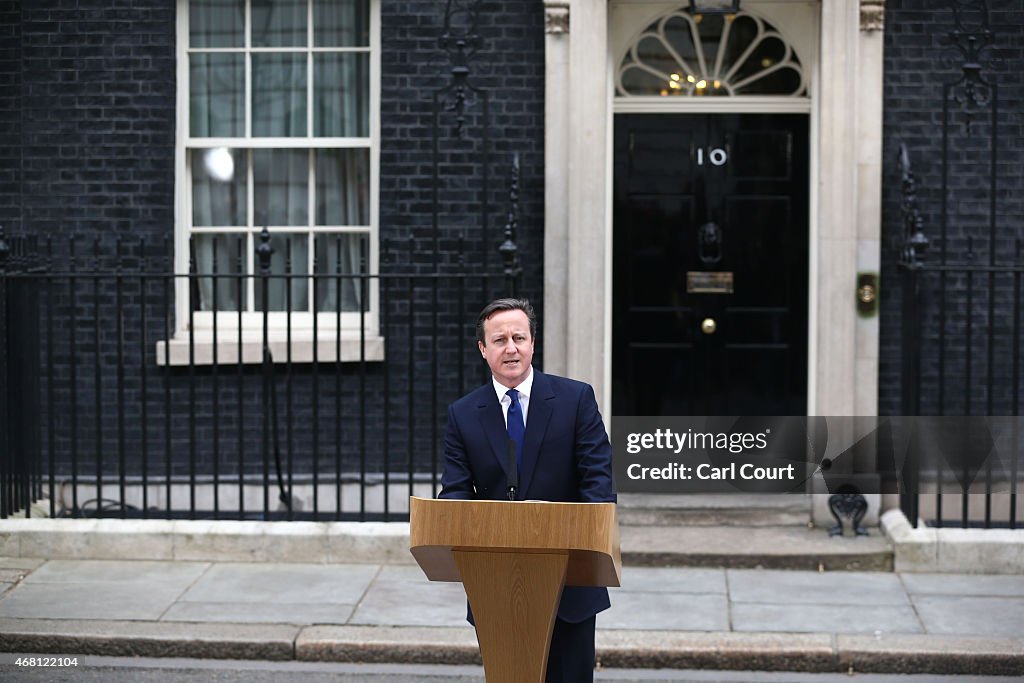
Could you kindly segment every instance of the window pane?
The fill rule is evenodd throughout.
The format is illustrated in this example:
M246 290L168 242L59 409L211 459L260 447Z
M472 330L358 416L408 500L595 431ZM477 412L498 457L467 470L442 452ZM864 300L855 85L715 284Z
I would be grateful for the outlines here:
M309 155L308 150L284 149L253 149L254 217L256 226L272 225L308 225Z
M350 47L369 46L369 0L314 0L315 45L319 47L323 46L336 47Z
M270 53L252 55L252 135L258 137L291 137L307 135L306 118L306 77L306 54L284 53Z
M353 226L369 226L369 149L356 149L328 149L316 150L316 225Z
M308 277L285 277L289 275L308 275L308 235L304 233L276 233L271 235L270 244L273 250L270 267L270 276L264 281L259 275L259 257L257 251L255 258L257 273L254 282L256 311L262 311L264 304L264 286L266 286L268 302L267 311L280 311L307 312L309 307L308 296ZM254 245L258 250L259 240L258 235L254 240ZM287 298L290 284L291 300Z
M247 278L239 278L244 273L245 235L227 235L197 234L192 237L192 256L195 274L203 276L195 279L199 297L199 306L196 310L210 311L215 309L220 311L239 310L239 301L244 306L246 299Z
M297 47L306 45L307 31L307 0L276 0L272 2L252 2L252 46L257 47Z
M657 76L638 66L629 66L623 70L621 78L623 88L632 95L650 95L673 96L685 94L685 89L672 87L669 81Z
M243 56L239 54L192 54L190 59L190 134L194 137L244 137L244 65Z
M244 45L244 0L192 0L189 10L190 47L240 47Z
M314 134L319 137L365 137L369 135L369 55L365 53L322 53L314 55Z
M367 272L367 268L363 264L363 260L368 258L368 242L365 234L321 234L315 236L315 255L316 273L321 276L317 278L316 291L316 311L321 312L343 312L367 310L365 293L369 291L370 281L354 277L345 277ZM338 291L342 294L339 301Z
M246 226L247 167L245 150L220 148L190 150L192 180L192 197L193 217L192 222L194 226Z
M735 73L731 79L735 82L741 81L754 74L769 68L786 58L786 45L779 38L769 37L760 41L752 52Z
M744 86L741 90L742 94L762 94L797 93L801 88L801 74L792 66L787 66L770 73Z

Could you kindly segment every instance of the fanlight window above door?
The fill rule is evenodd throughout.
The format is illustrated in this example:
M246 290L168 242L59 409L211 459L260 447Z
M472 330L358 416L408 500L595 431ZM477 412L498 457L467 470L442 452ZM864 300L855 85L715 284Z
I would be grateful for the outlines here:
M743 11L732 15L692 15L683 9L657 19L647 27L628 50L617 71L616 89L618 97L653 96L806 96L807 88L803 66L791 46L772 25L755 15Z

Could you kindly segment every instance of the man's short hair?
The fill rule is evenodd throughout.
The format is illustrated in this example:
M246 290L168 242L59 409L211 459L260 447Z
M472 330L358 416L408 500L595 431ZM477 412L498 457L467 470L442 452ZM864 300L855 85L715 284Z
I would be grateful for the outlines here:
M514 310L521 310L526 314L529 324L531 339L537 339L537 320L535 312L529 300L521 298L501 298L491 302L482 309L479 315L476 328L478 341L486 345L486 341L484 337L484 322L490 317L498 312Z

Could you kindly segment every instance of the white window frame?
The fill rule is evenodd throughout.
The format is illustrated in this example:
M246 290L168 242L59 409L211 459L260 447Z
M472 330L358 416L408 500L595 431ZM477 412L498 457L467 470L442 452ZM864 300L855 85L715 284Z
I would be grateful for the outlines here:
M194 138L190 137L189 0L177 0L177 77L175 167L174 295L175 325L172 339L156 344L156 362L162 364L262 363L264 313L245 310L239 331L238 311L189 311L189 236L204 233L252 235L247 243L247 298L250 302L259 280L250 276L259 272L253 252L258 243L258 226L199 229L192 227L192 179L188 161L189 150L220 147L244 149L278 148L287 149L369 148L369 225L358 228L320 228L314 224L315 206L309 206L310 226L269 226L270 233L365 234L368 241L367 272L378 273L379 247L380 65L381 61L380 0L369 0L369 137L352 138L313 137L313 107L307 106L307 135L303 137L251 137L250 55L268 52L358 51L350 48L252 48L250 42L251 0L245 3L245 44L241 49L246 58L246 138ZM267 313L268 340L275 362L302 362L321 361L383 361L383 343L379 327L379 282L374 278L367 281L368 305L366 312L341 312L339 329L337 312L293 312L290 316L290 349L288 345L288 313L276 311ZM248 219L252 221L253 182L251 176L247 185ZM315 250L311 246L308 252L310 274ZM317 337L314 354L313 314L316 318ZM307 29L311 34L314 29L311 8ZM307 98L313 85L307 80ZM239 355L239 333L243 344ZM211 49L196 48L203 53Z

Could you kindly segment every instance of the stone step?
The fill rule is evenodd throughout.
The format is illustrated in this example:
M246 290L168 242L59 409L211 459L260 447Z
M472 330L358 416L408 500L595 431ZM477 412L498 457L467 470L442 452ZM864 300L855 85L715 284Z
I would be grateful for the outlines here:
M635 526L731 526L750 527L773 526L806 526L811 518L810 498L803 495L752 494L704 494L688 495L666 494L619 494L618 499L618 517L620 524Z
M893 549L877 528L870 529L870 537L829 537L827 530L802 526L770 526L750 527L728 526L641 526L621 525L620 530L622 560L624 565L641 566L751 568L844 571L893 571Z

